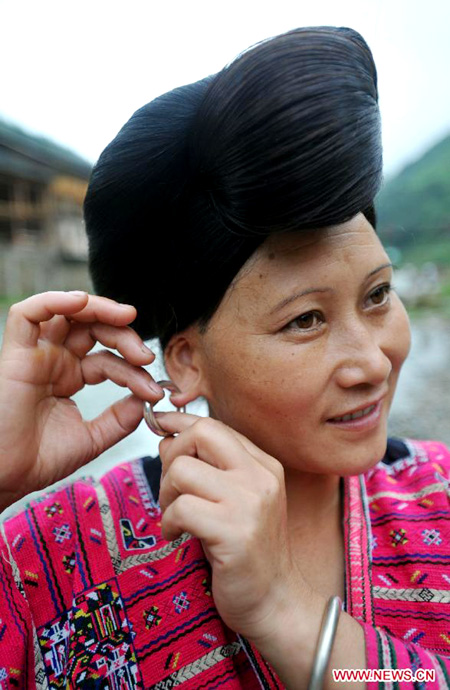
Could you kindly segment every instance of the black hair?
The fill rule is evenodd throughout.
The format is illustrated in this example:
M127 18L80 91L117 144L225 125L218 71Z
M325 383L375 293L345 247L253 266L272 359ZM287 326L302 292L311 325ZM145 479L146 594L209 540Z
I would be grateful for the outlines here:
M164 94L137 111L102 154L93 170L85 202L85 216L89 245L89 266L96 293L136 306L138 315L132 326L143 339L159 337L163 350L173 334L197 322L204 330L234 277L252 254L271 233L317 229L345 222L361 211L375 228L374 199L382 180L382 153L376 70L371 52L361 35L349 28L305 27L265 40L242 53L219 73Z

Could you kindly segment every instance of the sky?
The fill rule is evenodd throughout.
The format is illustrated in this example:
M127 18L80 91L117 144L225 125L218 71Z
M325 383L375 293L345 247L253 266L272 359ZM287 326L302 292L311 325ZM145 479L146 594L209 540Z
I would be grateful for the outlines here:
M136 109L166 91L218 71L243 50L258 41L299 26L327 25L350 26L362 34L372 49L379 74L380 109L382 114L385 175L393 175L450 132L450 39L450 0L275 0L226 0L119 0L0 0L0 62L1 66L0 116L29 130L49 137L94 162L107 144Z

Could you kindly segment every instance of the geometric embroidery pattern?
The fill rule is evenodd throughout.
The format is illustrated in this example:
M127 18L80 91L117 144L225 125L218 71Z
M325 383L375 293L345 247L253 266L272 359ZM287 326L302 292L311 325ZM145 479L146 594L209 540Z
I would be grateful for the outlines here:
M374 598L380 599L406 601L425 602L450 603L450 590L439 590L427 588L392 589L375 586L373 588L373 594Z
M161 511L148 492L146 477L134 478L131 469L142 464L140 460L108 472L100 481L93 479L70 482L54 496L33 500L24 512L0 524L0 533L7 544L0 560L0 585L4 582L0 615L0 686L18 687L69 688L112 690L143 687L147 690L166 690L182 685L194 688L281 688L275 672L248 641L224 627L211 592L211 573L199 540L186 533L168 543L161 536ZM381 462L362 476L343 478L344 502L347 611L365 626L368 668L390 668L397 663L412 668L426 668L433 662L439 687L450 687L450 606L450 555L449 487L431 473L427 447L423 442L423 460L405 461L401 472L393 462L390 475ZM450 454L444 449L442 459L432 450L446 475L450 475ZM26 676L23 640L29 640ZM13 641L3 658L4 640ZM159 477L150 466L152 481Z
M217 664L225 659L230 658L238 654L241 650L242 646L240 642L233 642L233 643L222 645L214 649L192 663L182 667L180 670L176 671L162 682L152 686L151 690L167 690L176 687L213 667ZM263 687L269 687L266 683Z
M395 547L399 544L406 544L408 541L405 530L401 528L402 529L395 529L391 530L389 534L392 538L391 545Z
M148 495L144 506L130 470L141 459L108 472L100 479L70 481L53 496L31 501L31 506L0 526L0 535L6 543L0 559L0 587L3 603L0 607L0 672L6 675L0 686L62 689L83 688L87 690L168 689L180 685L196 688L268 688L282 687L276 680L276 673L260 657L256 649L246 651L242 644L234 644L235 634L225 629L215 608L211 590L211 576L200 542L187 532L169 543L161 537L161 508ZM5 654L5 639L14 641ZM142 490L147 479L142 477ZM23 652L27 643L27 658ZM133 485L133 496L128 495Z
M381 491L371 494L368 501L371 503L382 498L390 498L405 501L414 501L430 494L443 491L442 479L438 482L427 486L419 491L408 493L389 491Z
M426 545L440 545L442 541L440 535L440 531L437 529L426 529L422 531L423 540Z
M373 620L366 620L365 628L367 669L380 669L409 667L413 672L417 669L434 669L435 683L405 683L405 688L450 687L450 552L447 547L450 540L450 522L449 497L450 456L449 449L439 443L399 439L388 442L386 457L364 476L369 509L366 522L368 530L379 539L369 569L364 569L364 576L371 586ZM347 589L349 602L353 602L353 594Z
M157 606L153 606L148 610L143 610L143 616L145 623L145 627L150 630L152 627L161 623L162 617L157 614L159 609Z
M48 517L52 517L56 514L61 514L63 513L63 509L60 503L56 502L51 505L45 507L45 511Z
M175 610L177 613L181 613L186 610L188 610L190 606L190 602L187 597L187 592L183 591L173 597L173 602L175 605Z
M114 581L110 581L79 594L74 600L72 609L38 631L38 636L50 688L72 687L132 689L141 687L137 677L137 664L132 644L133 634L125 618L123 603Z
M55 540L57 543L61 543L66 539L70 539L72 535L68 524L65 524L60 527L55 527L52 532L55 536Z
M206 578L202 581L202 585L204 589L204 593L208 596L211 597L212 595L212 591L210 578Z
M74 569L76 564L75 553L73 552L69 555L65 555L62 560L65 571L69 574L71 574L72 573Z
M106 542L111 562L117 575L124 573L130 568L164 559L184 543L192 538L190 534L186 532L172 542L168 542L157 549L140 554L134 554L122 559L120 554L116 531L110 505L104 488L100 481L96 485L100 515L101 513Z
M156 539L154 535L140 536L135 534L133 528L131 521L128 519L122 518L120 521L121 532L125 550L140 550L153 547L156 543Z

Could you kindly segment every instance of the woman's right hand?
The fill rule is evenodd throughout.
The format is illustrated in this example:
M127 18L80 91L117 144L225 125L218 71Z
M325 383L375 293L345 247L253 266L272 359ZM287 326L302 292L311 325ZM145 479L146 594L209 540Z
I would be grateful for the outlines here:
M155 356L128 325L137 317L135 307L122 305L110 299L89 294L51 291L34 295L13 305L8 313L0 356L0 510L28 493L45 487L69 475L135 430L143 416L143 401L157 402L164 394L143 366L151 363ZM71 397L87 384L96 384L109 379L133 393L113 404L92 421L84 420ZM119 351L122 357L105 350L88 354L97 342Z

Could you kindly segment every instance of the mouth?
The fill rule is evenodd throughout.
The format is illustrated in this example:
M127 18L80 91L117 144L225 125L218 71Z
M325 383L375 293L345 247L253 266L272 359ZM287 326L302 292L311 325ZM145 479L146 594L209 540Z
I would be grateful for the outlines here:
M373 428L377 425L381 418L382 398L375 402L350 412L346 413L342 416L338 416L328 419L327 423L331 424L336 427L356 430Z

